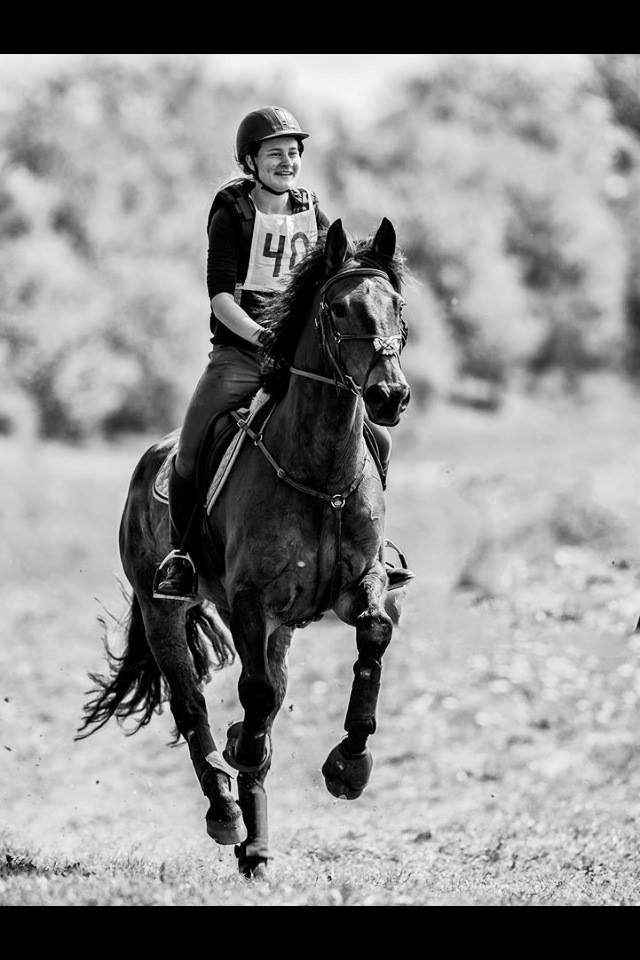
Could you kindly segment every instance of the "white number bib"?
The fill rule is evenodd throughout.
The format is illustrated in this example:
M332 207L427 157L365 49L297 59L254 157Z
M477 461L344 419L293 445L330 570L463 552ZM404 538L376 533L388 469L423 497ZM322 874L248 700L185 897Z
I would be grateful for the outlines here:
M309 196L310 209L295 214L285 215L265 214L256 210L248 269L245 282L241 285L241 289L252 291L278 291L282 289L292 269L316 243L318 235L315 212Z

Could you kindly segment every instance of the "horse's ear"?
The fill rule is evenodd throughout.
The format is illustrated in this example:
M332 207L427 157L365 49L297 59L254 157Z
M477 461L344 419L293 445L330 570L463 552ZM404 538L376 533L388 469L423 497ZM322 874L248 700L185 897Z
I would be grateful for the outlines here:
M325 245L325 273L331 274L338 270L344 263L348 246L348 242L346 234L343 228L341 218L332 223L328 230Z
M381 222L373 240L372 247L372 251L386 258L393 258L396 248L396 232L392 223L385 217Z

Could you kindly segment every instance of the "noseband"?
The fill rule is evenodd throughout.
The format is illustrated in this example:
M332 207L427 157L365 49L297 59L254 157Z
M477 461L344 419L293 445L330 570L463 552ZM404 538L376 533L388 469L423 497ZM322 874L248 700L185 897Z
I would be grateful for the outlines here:
M320 301L318 311L314 321L320 336L323 355L336 371L333 379L290 366L291 373L346 389L358 397L362 397L371 370L380 357L398 357L407 339L407 325L401 320L401 333L385 337L377 335L354 335L342 334L336 330L326 298L327 291L340 279L353 276L380 277L389 282L388 274L374 268L361 267L343 269L325 281L318 294ZM331 506L334 515L335 531L335 556L327 603L332 605L339 593L342 558L342 512L347 500L357 489L364 478L366 467L366 457L359 471L345 490L332 494L317 490L294 479L280 466L265 445L263 435L273 407L258 435L234 412L238 427L249 436L261 451L276 473L278 478L300 492L318 499ZM373 340L375 353L361 388L343 368L340 351L342 341ZM331 336L337 347L337 357L327 343ZM295 625L304 627L310 620Z
M356 396L362 397L371 371L381 357L399 358L407 337L406 324L401 320L402 333L384 337L376 334L370 335L358 335L344 334L336 330L329 304L326 299L328 290L339 280L355 276L366 277L380 277L389 283L389 277L384 271L367 267L343 269L325 281L319 292L320 303L314 322L320 336L322 355L335 372L333 379L290 367L291 373L334 385L338 388L346 389ZM358 385L352 376L346 372L342 358L341 346L344 341L373 341L374 353L362 386ZM330 348L330 339L336 344L337 353Z

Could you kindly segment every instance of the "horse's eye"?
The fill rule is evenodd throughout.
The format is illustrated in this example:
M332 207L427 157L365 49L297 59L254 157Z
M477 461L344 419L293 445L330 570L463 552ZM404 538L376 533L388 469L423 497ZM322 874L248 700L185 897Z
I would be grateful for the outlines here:
M343 319L347 316L347 311L345 305L339 302L332 305L331 309L333 314L336 319Z

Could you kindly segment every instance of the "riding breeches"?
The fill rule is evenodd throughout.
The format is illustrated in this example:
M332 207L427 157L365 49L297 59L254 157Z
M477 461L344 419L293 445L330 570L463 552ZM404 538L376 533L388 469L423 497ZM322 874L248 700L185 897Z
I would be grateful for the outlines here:
M260 366L258 355L242 351L231 345L214 345L209 356L209 362L197 385L189 404L181 431L176 461L176 471L185 479L194 479L199 452L207 430L214 417L223 412L238 408L244 400L248 402L260 387ZM365 413L365 422L373 434L384 476L388 467L391 449L391 438L387 429L371 422ZM369 441L365 429L365 438Z
M209 355L209 362L196 387L187 410L181 432L176 462L176 470L185 480L194 478L200 447L209 425L214 417L223 412L237 408L243 400L248 400L258 391L260 383L260 368L258 358L233 346L223 345L214 345Z

